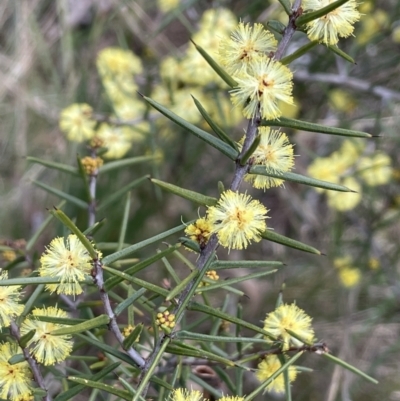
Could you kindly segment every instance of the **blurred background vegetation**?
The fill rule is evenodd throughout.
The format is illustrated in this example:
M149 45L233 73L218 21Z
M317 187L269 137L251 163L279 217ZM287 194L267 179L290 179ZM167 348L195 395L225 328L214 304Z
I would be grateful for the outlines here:
M400 400L400 249L398 245L400 200L398 162L400 110L400 3L396 0L364 1L361 7L364 16L356 26L355 37L340 41L339 46L356 60L354 65L336 56L324 46L317 47L291 65L295 78L296 107L287 110L284 115L309 121L369 132L376 137L366 140L350 172L360 187L361 198L354 208L342 212L328 203L326 196L310 188L291 183L264 192L256 191L246 184L243 188L263 202L270 210L268 223L275 231L319 248L326 256L309 255L268 242L257 243L245 252L230 251L229 259L249 259L282 260L286 265L275 276L241 285L249 298L232 300L244 304L246 317L257 325L273 309L280 287L285 283L284 300L297 304L313 317L317 336L327 343L332 352L378 379L381 384L373 385L312 355L303 358L303 364L316 370L311 373L303 372L293 385L295 400ZM11 241L32 236L48 214L47 210L61 201L31 183L35 179L82 198L85 190L79 180L25 161L30 156L76 165L76 155L86 156L86 146L69 143L57 125L60 111L72 103L89 103L101 120L113 113L96 68L96 58L99 51L110 46L129 49L141 59L145 71L134 78L142 93L152 97L159 87L169 83L160 78L160 67L167 56L184 57L190 37L197 33L203 13L212 8L225 7L243 21L265 23L272 18L286 22L278 2L263 0L189 0L180 2L147 0L2 0L0 4L0 240ZM135 166L99 177L99 200L146 173L185 188L218 197L217 181L229 186L233 170L232 163L152 110L143 107L142 118L149 121L144 140L132 146L127 156L158 154L163 161ZM146 182L132 192L132 209L127 238L131 244L198 216L197 208L184 200L162 192ZM306 174L309 166L321 157L330 157L327 169L336 172L334 153L342 149L345 138L290 130L289 134L297 155L295 172ZM221 122L235 140L239 140L246 125L226 103L226 90L208 82L202 94L209 110L219 110ZM371 156L378 151L390 157L389 178L384 184L367 185L356 163L358 158ZM107 225L95 236L98 242L117 241L123 209L122 200L104 210L98 219L107 217ZM35 249L38 255L56 234L63 235L61 227L54 224L43 233ZM176 84L188 95L199 89L204 71L193 68L194 82ZM65 210L84 230L87 213L68 204ZM308 41L304 34L297 33L290 46L290 53ZM175 105L184 118L191 112L191 107L184 103ZM208 129L196 113L193 121ZM156 275L161 280L167 273L160 268ZM222 296L215 295L214 304L219 307ZM219 250L220 259L227 257L226 252ZM225 275L241 274L240 270Z

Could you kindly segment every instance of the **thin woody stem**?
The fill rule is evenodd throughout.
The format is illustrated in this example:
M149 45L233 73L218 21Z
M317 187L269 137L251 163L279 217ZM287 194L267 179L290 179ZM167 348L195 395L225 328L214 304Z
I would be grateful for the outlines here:
M124 338L118 326L114 312L112 308L108 294L104 287L104 278L102 266L100 260L94 260L94 282L99 290L101 300L103 304L104 310L107 315L110 319L109 328L122 347L123 345ZM139 368L143 368L145 364L144 360L139 353L132 348L130 348L125 350L125 351L137 365Z
M48 391L45 385L44 379L41 372L38 364L35 359L32 358L30 354L29 349L25 347L21 347L20 341L21 337L19 328L16 323L12 321L10 327L10 332L12 336L16 339L22 350L24 356L26 360L29 365L33 375L35 381L40 388L46 392L46 394L43 398L43 401L51 401L52 399L48 392Z
M241 157L245 154L252 144L257 134L258 128L260 126L261 120L259 112L255 117L249 121L242 150L237 160L234 174L230 189L236 192L240 187L249 168L249 163L242 167L240 161ZM293 7L293 12L289 19L289 21L274 57L276 60L280 60L283 56L288 45L296 29L295 21L298 16L298 12L301 4L301 0L296 0ZM201 251L200 256L196 264L197 269L200 271L200 276L206 272L204 270L207 266L207 262L212 255L218 248L218 239L216 234L212 234L203 250ZM170 335L163 333L156 344L153 351L147 359L139 379L139 383L141 383L148 370L153 364L154 361L161 349L161 347L166 338L170 338ZM191 294L191 290L194 285L196 278L189 283L182 293L178 301L178 305L176 310L180 310L180 306L186 303L186 297ZM141 396L145 399L148 388L148 382L145 386L141 385ZM183 312L180 317L182 319ZM177 323L175 327L179 327Z

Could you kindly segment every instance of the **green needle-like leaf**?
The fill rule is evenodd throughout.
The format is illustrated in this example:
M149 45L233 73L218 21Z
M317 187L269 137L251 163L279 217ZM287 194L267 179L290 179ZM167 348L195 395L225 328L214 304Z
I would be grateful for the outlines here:
M270 377L251 393L245 397L243 401L250 401L254 398L260 393L274 380L283 372L296 362L296 360L300 358L303 352L299 352L292 357L283 365L270 376Z
M85 389L86 387L87 386L81 384L71 388L66 391L64 391L57 396L54 400L55 401L67 401L71 399ZM97 373L92 376L91 375L91 380L95 381L99 381L110 373L114 371L120 364L120 362L117 362L105 367L104 369Z
M28 285L49 284L57 284L61 282L63 278L59 277L20 277L16 278L3 280L0 280L0 287L3 286L21 285L24 286ZM90 279L79 281L79 283L84 284L90 284L94 282Z
M298 130L303 130L309 132L314 132L324 134L336 135L341 136L350 137L371 138L372 135L364 132L334 127L331 127L299 120L282 117L278 119L274 120L262 120L261 126L268 126L287 127L292 128Z
M240 161L241 166L247 165L246 164L259 145L261 141L261 135L258 134L254 140L250 147L244 154L241 158Z
M28 156L26 159L31 162L38 164L63 172L76 176L79 176L79 172L77 168L64 164L51 161L44 160L37 158Z
M313 11L305 14L296 19L296 26L299 27L316 19L324 16L349 1L350 0L338 0L335 2L331 3L324 7L316 11Z
M174 339L180 339L200 341L211 342L220 342L235 343L239 342L248 343L253 343L270 344L270 341L261 338L249 337L242 337L218 336L208 335L199 333L195 333L187 331L180 331L175 334Z
M146 288L141 288L141 289L137 291L131 296L126 299L115 307L114 312L115 315L117 316L122 313L125 309L131 305L138 299L146 292Z
M153 107L169 119L185 129L207 143L215 148L228 157L232 160L236 160L239 153L234 149L226 143L220 139L199 128L180 117L168 109L150 98L143 96L144 99Z
M196 292L204 292L226 287L235 284L245 281L253 279L256 279L267 275L272 274L277 272L277 270L272 270L270 271L265 271L251 274L221 281L216 282L214 281L213 283L206 286L202 287L196 289Z
M194 270L183 280L174 288L171 290L166 298L166 301L169 301L174 298L178 295L185 289L189 282L195 278L199 273L199 271L198 270Z
M90 241L79 229L67 215L63 211L59 209L56 209L49 212L58 219L68 228L75 234L89 253L92 259L97 259L98 255L97 251L94 249L93 245Z
M78 333L75 336L81 339L85 342L90 344L111 355L112 355L118 359L127 363L137 370L137 364L124 352L122 352L116 349L112 346L106 344L97 340L96 340L88 335L85 335Z
M153 284L148 282L131 276L123 272L121 272L115 269L105 266L103 266L103 269L117 276L123 280L126 280L133 283L145 288L151 291L164 297L164 298L168 295L168 291L165 289Z
M191 41L196 48L199 53L201 54L211 67L229 86L233 88L237 86L238 85L236 81L214 60L203 48L198 45L192 40Z
M290 1L288 0L278 0L280 4L281 4L284 9L286 14L290 16L292 14L291 5Z
M86 236L94 236L94 234L98 231L106 224L107 220L105 218L97 222L93 225L87 228L83 233Z
M289 238L282 235L278 234L271 230L267 230L261 234L262 238L274 242L296 249L314 254L321 255L321 252L315 248L295 240Z
M216 317L249 329L256 332L268 337L275 341L276 341L276 337L261 328L246 321L233 316L214 308L201 304L192 301L189 303L188 308L190 310L201 312L211 316L215 316Z
M122 272L118 270L119 273L123 273L125 276L128 275L132 276L136 274L143 269L164 257L170 254L179 248L180 244L175 244L177 245L171 246L164 250L128 268ZM106 280L104 286L105 290L107 291L111 289L122 281L124 280L119 277L113 277ZM104 257L103 262L105 266L105 258Z
M143 329L143 324L141 323L142 324L138 324L128 336L124 339L123 344L123 348L125 349L130 349L139 337Z
M114 253L103 258L102 263L105 265L109 265L118 260L122 259L135 252L147 246L159 241L163 240L169 236L174 234L185 229L188 223L189 225L193 221L181 225L152 237L138 243L130 246Z
M307 53L310 50L318 44L318 41L314 40L316 41L312 41L301 47L293 53L281 59L280 62L285 65L289 64L293 61Z
M132 395L127 391L119 389L117 387L105 384L100 382L73 376L68 376L68 380L85 386L98 389L114 395L125 400L131 401L130 400L132 399Z
M22 335L19 341L19 344L21 348L26 348L29 342L34 336L37 330L33 329L31 330L23 336ZM25 358L24 359L25 361Z
M150 181L161 188L169 192L191 201L199 205L206 206L214 206L218 201L218 199L201 194L166 182L153 178L151 178Z
M238 268L260 268L277 266L281 266L284 264L279 261L264 261L256 260L258 261L242 260L231 261L229 260L215 260L212 265L211 268L215 270L231 269Z
M63 335L67 335L79 333L84 331L88 331L95 328L109 324L110 319L107 315L103 314L99 316L76 325L55 330L51 334L56 336Z
M32 183L48 192L57 196L73 204L82 209L86 210L88 207L88 203L74 196L62 191L48 185L35 180L33 180Z
M201 358L221 363L227 366L236 366L233 362L228 359L219 356L207 351L190 346L186 344L181 344L177 342L167 345L166 352L176 355L191 356L189 357Z
M99 173L104 173L112 171L118 169L130 166L137 164L156 160L158 156L141 156L137 157L133 157L125 159L109 162L105 164L99 168Z
M22 354L15 354L17 355L13 355L7 362L11 365L17 364L26 361L25 356ZM33 332L31 338L33 337L36 331L37 330L33 330L27 333L27 335L28 335ZM26 340L25 345L21 345L21 342L20 344L21 346L26 347L26 345L27 341Z
M231 139L225 131L215 122L212 119L205 109L201 104L196 98L192 96L196 106L202 115L209 125L221 140L222 140L228 144L234 149L237 151L239 150L235 141Z
M324 189L343 192L356 192L342 185L337 184L324 181L313 178L290 172L280 173L276 173L267 171L265 166L258 165L256 166L252 166L249 171L250 174L255 174L267 176L276 178L282 180L294 182L314 187L322 188Z
M286 27L282 22L275 20L271 20L267 22L267 26L270 31L274 32L279 35L283 35L285 31Z
M353 64L356 64L355 60L349 55L340 49L336 46L330 45L326 46L333 52L339 56L347 61L348 61Z
M134 181L133 181L110 195L101 203L97 209L98 212L100 212L110 205L119 200L128 192L142 183L146 181L146 179L150 178L149 174L144 176Z
M378 384L378 381L370 376L361 371L355 367L336 357L328 353L323 353L322 356L327 359L352 372L375 384Z

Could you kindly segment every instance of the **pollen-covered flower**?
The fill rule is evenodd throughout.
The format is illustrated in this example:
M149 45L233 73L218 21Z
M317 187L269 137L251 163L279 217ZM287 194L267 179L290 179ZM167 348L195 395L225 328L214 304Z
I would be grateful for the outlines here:
M98 53L96 63L99 74L103 77L108 76L113 76L130 75L137 74L142 72L142 66L140 58L138 57L129 50L113 47L109 47L102 50Z
M336 163L332 158L328 157L322 157L317 158L309 165L307 170L309 175L314 178L332 183L339 183L339 176L343 171L340 165ZM318 192L325 192L326 190L321 188L317 188L313 188Z
M261 233L266 230L266 224L265 220L268 211L258 200L254 200L248 195L229 190L222 193L221 197L216 206L209 207L207 213L207 217L212 226L212 232L217 234L219 242L221 245L230 249L241 249L246 248L251 241L259 242L261 239Z
M94 175L103 164L103 160L99 157L93 157L87 156L81 159L81 163L86 174L90 175Z
M361 273L360 269L356 268L344 268L339 270L339 278L343 286L347 288L350 288L355 286L360 282L361 278Z
M289 141L287 135L277 130L272 130L268 127L260 127L258 131L261 137L261 140L259 145L252 155L253 165L260 165L265 166L267 172L279 174L289 171L293 168L294 162L293 146ZM264 189L281 186L284 181L277 178L254 174L247 174L244 179L252 184L255 188ZM244 141L244 137L239 143L239 147L241 147Z
M65 242L61 237L53 239L43 254L40 259L41 265L39 269L40 276L45 277L57 277L61 279L60 284L47 284L46 288L50 291L58 294L77 295L84 292L79 282L85 279L92 267L92 260L88 252L75 234L70 234Z
M371 157L364 157L360 159L358 166L359 173L361 177L367 185L372 186L376 186L386 184L391 180L392 174L391 159L387 154L380 152L376 152L376 154Z
M25 319L21 326L21 335L24 335L33 330L35 330L34 336L29 340L28 345L31 353L38 362L45 365L53 365L66 359L70 354L72 350L72 341L70 335L51 335L54 331L68 326L63 324L44 322L37 319L36 316L43 316L61 318L68 318L68 314L64 311L55 307L49 307L47 308L37 308L33 310L32 315Z
M219 397L218 401L243 401L244 399L244 397L236 396L224 396L220 398Z
M238 26L231 35L231 37L221 40L219 47L219 53L221 61L228 73L233 74L247 69L250 64L255 61L266 60L266 56L267 54L276 50L277 42L273 35L269 32L265 30L262 24L257 23L252 26L249 24L243 24L241 21Z
M281 305L271 313L267 314L264 324L264 330L270 333L282 342L282 349L287 350L292 345L298 347L303 345L303 342L294 337L285 330L289 329L301 338L308 342L312 342L314 339L314 331L311 326L312 319L301 309L294 303L292 304L283 304Z
M196 220L196 222L187 226L185 230L185 234L192 240L197 242L202 248L207 244L209 237L211 233L212 227L211 223L207 219L203 217Z
M194 390L190 390L179 388L173 390L170 396L171 401L204 401L204 399L203 395L200 391Z
M205 32L215 32L216 29L227 32L233 31L237 25L237 18L233 12L227 8L210 8L204 12L199 23L200 31Z
M341 284L345 287L350 288L356 285L360 282L361 278L361 272L359 268L354 267L352 258L348 256L336 258L333 262L335 268L338 269L338 273Z
M255 61L249 66L248 70L235 77L238 87L231 90L231 96L234 106L243 106L243 113L246 118L253 118L259 109L262 118L267 119L275 119L280 117L282 113L277 104L278 100L291 104L293 103L292 93L293 83L292 81L293 75L289 68L277 61L272 59Z
M344 4L320 18L318 18L306 24L307 35L311 41L316 40L327 45L337 45L340 36L345 38L353 34L354 29L353 24L360 19L360 14L357 8L357 0L349 0ZM327 6L336 0L303 0L302 6L305 11L311 10L314 11Z
M342 180L341 184L356 192L353 192L327 191L328 205L332 208L342 212L352 210L361 202L362 198L362 189L360 185L357 180L352 177L347 177Z
M8 362L10 358L18 354L22 354L22 351L18 345L13 343L0 343L0 398L6 400L14 401L29 400L33 399L32 393L31 380L32 375L27 362L25 361L14 364Z
M18 303L22 295L20 290L21 286L0 286L0 332L3 327L7 327L10 325L12 318L20 315L23 311L24 305ZM0 272L0 281L8 279L8 271Z
M81 104L75 103L62 110L60 115L59 126L61 130L66 134L69 140L78 142L82 142L93 137L95 133L94 129L96 124L96 121L92 119L93 111L92 107L90 105L83 103Z
M142 141L144 136L132 130L131 127L121 126L113 126L106 123L102 123L96 135L103 141L104 145L108 150L103 156L110 159L118 159L123 157L130 149L132 145L133 140Z
M273 355L266 355L265 359L258 365L258 369L256 373L256 377L262 382L268 380L277 370L281 368L282 364L277 356L272 354ZM279 393L283 393L285 388L284 377L283 373L279 374L266 388L267 391ZM293 382L297 375L297 371L294 366L290 366L288 370L289 382Z

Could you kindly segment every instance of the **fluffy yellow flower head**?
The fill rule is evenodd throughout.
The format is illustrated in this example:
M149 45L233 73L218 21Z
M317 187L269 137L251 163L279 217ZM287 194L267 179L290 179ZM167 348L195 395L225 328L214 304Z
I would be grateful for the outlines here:
M289 68L277 61L270 59L260 61L256 61L250 64L246 71L235 77L238 87L231 90L231 98L234 105L243 107L243 113L246 118L254 118L259 109L262 118L269 120L279 118L282 114L277 104L278 100L291 104L293 103L292 93L293 83L292 81L293 75Z
M102 77L111 76L131 75L141 73L142 71L142 66L140 58L138 57L129 50L127 50L120 48L109 47L99 51L96 62L98 71Z
M361 280L361 273L360 269L356 268L347 267L339 270L339 278L341 283L344 287L349 288L356 286Z
M25 361L15 364L11 364L8 362L10 358L18 354L22 354L22 351L18 345L10 343L0 343L0 398L7 400L14 401L29 400L33 399L32 393L31 380L32 375L27 362Z
M104 143L104 145L108 150L103 156L109 159L118 159L124 157L131 147L133 142L140 142L144 140L144 136L132 127L124 126L113 126L106 123L102 123L97 133L97 137L101 139Z
M273 35L264 29L263 24L255 24L252 26L240 22L238 26L232 33L230 38L222 39L219 45L219 53L222 64L231 75L247 69L250 64L256 60L266 60L266 56L267 54L276 50L277 42Z
M359 283L361 279L361 270L353 266L353 260L349 255L344 257L339 257L334 259L333 263L335 268L338 269L338 273L339 279L342 285L347 288L351 288Z
M3 327L7 327L10 325L12 318L20 315L24 311L24 306L18 303L22 295L20 290L21 286L0 286L0 332ZM8 279L8 271L0 272L0 281Z
M82 142L92 138L95 133L94 129L97 121L92 120L93 110L90 105L83 103L81 104L75 103L62 110L60 115L59 124L60 129L64 132L69 140L78 142Z
M333 157L317 158L309 165L307 170L309 175L314 178L321 180L326 181L333 183L338 183L340 174L342 174L344 170L344 167L338 158L331 156ZM320 188L314 188L316 191L321 193L327 190Z
M226 8L210 8L204 12L201 18L199 25L201 32L207 32L211 31L215 33L216 28L221 31L230 32L234 30L237 25L237 18L233 12Z
M41 265L39 268L39 273L41 277L58 277L62 281L58 284L47 284L46 288L50 291L58 294L75 295L82 293L83 290L79 282L85 279L92 267L92 260L88 252L76 235L70 234L65 242L61 237L53 239L43 254L40 259Z
M253 165L260 165L265 166L267 172L279 174L289 171L293 168L294 162L293 146L289 141L287 135L277 130L272 130L268 127L261 127L257 130L261 136L261 140L259 145L252 156L253 160ZM252 174L247 174L244 179L252 184L255 188L264 189L281 186L284 182L283 180L276 178L262 175ZM239 143L240 149L244 141L243 137Z
M244 399L244 397L236 396L224 396L220 398L219 397L218 401L243 401Z
M357 0L349 0L349 1L320 18L318 18L306 24L306 28L308 36L311 41L316 40L327 45L337 45L340 36L345 38L353 34L354 29L353 24L360 19L360 14L357 8ZM336 0L303 0L302 4L303 10L307 11L311 10L314 11L327 6Z
M230 249L241 249L246 248L251 241L259 242L261 239L261 233L266 230L266 224L265 220L268 211L258 200L254 200L248 195L229 190L222 193L221 197L216 206L209 207L207 213L207 217L212 227L212 232L217 234L219 242L221 245Z
M362 189L360 185L357 180L352 177L345 177L341 183L341 184L357 192L347 192L331 191L327 191L328 205L332 208L342 212L352 210L361 202L362 198Z
M203 396L201 392L196 390L190 390L179 388L173 390L170 396L170 400L173 401L205 401Z
M283 304L267 315L264 324L264 330L272 334L282 342L282 349L287 350L291 346L299 347L303 345L303 342L292 336L285 330L288 329L294 332L301 338L308 342L312 342L314 339L314 331L311 325L312 318L296 305L297 304Z
M372 186L376 186L386 184L391 180L393 170L391 166L391 161L390 157L386 154L381 152L377 152L371 157L364 157L360 159L358 166L359 173L360 177L364 180L367 185Z
M68 318L68 314L64 311L55 307L49 307L47 308L38 308L34 309L31 316L24 320L21 326L21 334L24 335L33 330L35 330L34 336L29 340L28 345L32 354L39 363L46 365L53 365L66 359L70 354L72 350L72 341L70 335L51 335L54 331L68 326L67 325L45 322L41 321L34 317L39 316L44 316L62 318Z
M281 363L279 359L276 355L266 355L265 359L258 365L258 369L256 373L256 377L262 382L264 382L270 378L277 370L281 368ZM283 393L285 388L284 381L284 377L283 373L279 374L266 388L267 391L279 393ZM289 381L292 382L296 379L297 371L294 366L290 366L288 370L289 377Z

